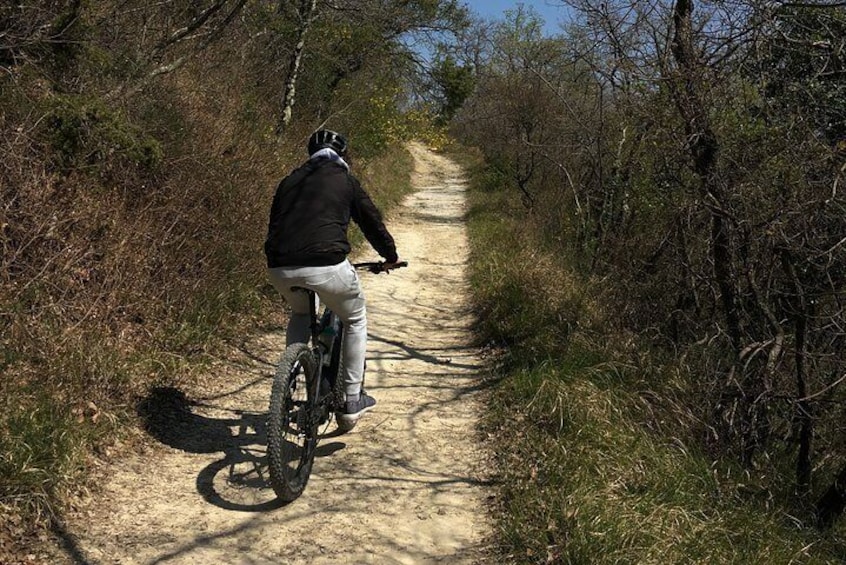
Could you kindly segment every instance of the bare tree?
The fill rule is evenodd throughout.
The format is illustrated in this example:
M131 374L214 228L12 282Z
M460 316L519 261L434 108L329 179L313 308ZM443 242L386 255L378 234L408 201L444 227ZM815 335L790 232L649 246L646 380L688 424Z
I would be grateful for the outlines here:
M187 10L177 8L176 17L188 17L176 24L177 18L171 18L169 14L162 16L162 22L155 17L149 17L146 7L128 11L131 18L139 18L142 29L141 38L149 35L158 37L150 47L142 51L134 65L137 70L135 80L122 84L108 95L112 98L123 96L128 97L142 90L152 81L158 77L175 71L204 51L213 43L221 38L225 31L236 18L248 0L213 0L206 3L194 4ZM125 11L128 6L121 6Z

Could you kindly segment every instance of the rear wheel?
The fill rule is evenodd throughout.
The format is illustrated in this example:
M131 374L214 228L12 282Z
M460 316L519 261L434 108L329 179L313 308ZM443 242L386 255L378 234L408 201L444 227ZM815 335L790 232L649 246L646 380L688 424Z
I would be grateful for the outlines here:
M267 453L271 484L278 497L285 501L292 501L302 493L308 481L312 467L317 440L316 401L309 385L317 377L317 368L314 357L308 346L300 343L288 347L278 365L273 382L267 430Z

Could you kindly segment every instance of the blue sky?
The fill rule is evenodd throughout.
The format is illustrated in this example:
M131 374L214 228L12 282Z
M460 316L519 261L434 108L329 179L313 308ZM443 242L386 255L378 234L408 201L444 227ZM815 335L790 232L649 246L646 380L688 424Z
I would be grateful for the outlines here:
M559 22L566 19L568 13L563 1L559 0L529 0L517 1L495 0L463 0L465 4L475 13L485 18L502 19L505 11L514 8L519 4L531 7L545 20L545 32L551 34L559 33Z

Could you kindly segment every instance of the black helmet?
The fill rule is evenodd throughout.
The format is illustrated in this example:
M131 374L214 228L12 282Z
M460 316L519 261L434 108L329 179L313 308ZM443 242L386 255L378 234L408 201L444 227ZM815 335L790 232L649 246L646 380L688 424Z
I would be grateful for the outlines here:
M310 137L308 143L308 152L310 156L322 148L331 148L340 156L344 156L347 150L347 142L345 138L336 132L324 129L314 132Z

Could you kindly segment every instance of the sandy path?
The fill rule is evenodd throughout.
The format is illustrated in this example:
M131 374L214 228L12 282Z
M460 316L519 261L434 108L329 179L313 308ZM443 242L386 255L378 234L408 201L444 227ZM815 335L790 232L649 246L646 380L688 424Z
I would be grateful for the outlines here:
M470 321L465 274L467 244L463 220L463 188L460 168L446 159L414 145L416 192L388 222L401 254L411 267L387 276L362 275L368 301L370 344L366 387L380 403L351 434L323 439L306 493L291 505L279 506L266 480L264 418L270 390L269 374L285 340L280 332L263 336L243 346L236 357L218 364L208 390L191 395L190 401L171 389L150 396L147 408L149 430L158 441L148 452L117 463L109 472L102 496L70 519L64 546L75 562L137 564L172 563L318 564L375 563L476 563L484 560L484 543L490 532L485 507L484 453L476 443L475 425L480 409L477 352L468 346Z

